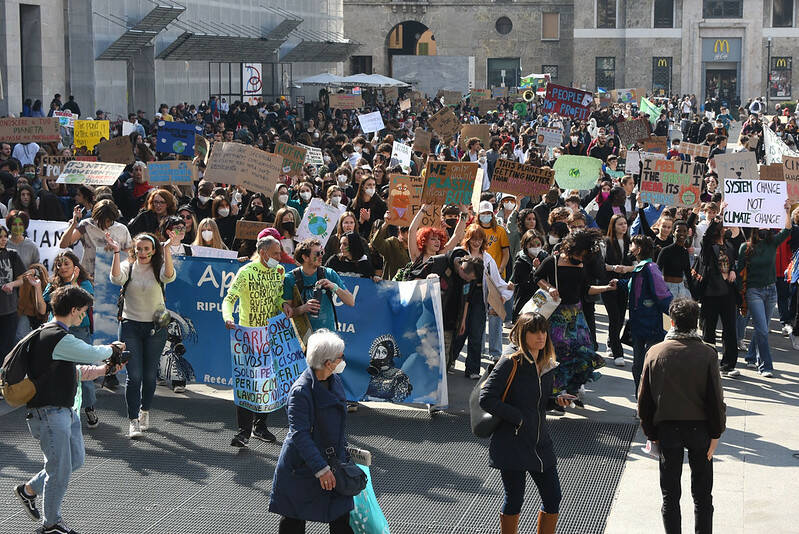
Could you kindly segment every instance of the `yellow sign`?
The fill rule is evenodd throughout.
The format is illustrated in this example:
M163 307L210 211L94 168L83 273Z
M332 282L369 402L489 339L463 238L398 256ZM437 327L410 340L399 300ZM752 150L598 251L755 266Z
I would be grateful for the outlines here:
M714 53L725 53L729 54L729 41L726 39L716 39L714 45Z
M667 67L668 65L668 59L666 58L659 58L657 63L658 67Z
M784 68L787 67L787 60L784 58L779 58L777 59L776 60L776 66L777 68L782 67Z
M93 150L96 145L103 139L109 140L110 136L110 125L108 120L76 120L74 130L74 145L79 148L85 146L88 150Z

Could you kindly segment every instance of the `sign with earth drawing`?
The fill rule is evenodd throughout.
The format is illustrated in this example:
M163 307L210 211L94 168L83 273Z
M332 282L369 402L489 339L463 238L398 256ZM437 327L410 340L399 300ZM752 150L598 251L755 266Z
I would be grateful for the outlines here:
M306 209L301 222L297 230L297 240L300 241L309 238L315 238L319 240L324 248L330 236L333 232L341 214L338 208L325 203L320 198L313 198Z

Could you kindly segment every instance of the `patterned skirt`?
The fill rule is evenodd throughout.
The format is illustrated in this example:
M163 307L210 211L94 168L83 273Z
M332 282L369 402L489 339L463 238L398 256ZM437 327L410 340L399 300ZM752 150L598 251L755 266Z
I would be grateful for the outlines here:
M588 382L599 380L600 374L595 370L604 366L605 362L593 349L589 328L583 313L581 303L566 305L562 304L555 310L550 318L550 334L554 347L559 365L555 370L554 388L556 392L565 390L571 393L576 393L580 386Z

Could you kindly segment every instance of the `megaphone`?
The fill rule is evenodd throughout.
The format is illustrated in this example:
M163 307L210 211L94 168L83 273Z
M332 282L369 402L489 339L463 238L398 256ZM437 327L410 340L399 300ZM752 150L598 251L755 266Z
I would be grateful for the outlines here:
M523 94L523 99L527 102L528 102L532 101L535 97L535 92L531 90L526 90Z

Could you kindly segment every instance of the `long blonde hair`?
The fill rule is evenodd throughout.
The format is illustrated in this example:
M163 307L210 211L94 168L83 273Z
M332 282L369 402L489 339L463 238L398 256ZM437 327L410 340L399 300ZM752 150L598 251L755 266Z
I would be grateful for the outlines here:
M227 247L222 240L217 224L212 218L204 218L197 226L196 233L193 245L210 247L213 248L227 250ZM205 243L201 235L202 231L206 227L212 230L213 236L210 245Z
M549 323L546 317L536 312L521 314L511 330L509 337L510 341L518 350L509 357L514 357L521 356L530 361L534 359L538 370L545 369L554 366L556 361L556 355L549 331ZM525 338L527 333L543 332L547 333L546 343L543 349L536 355L532 355L527 351Z

